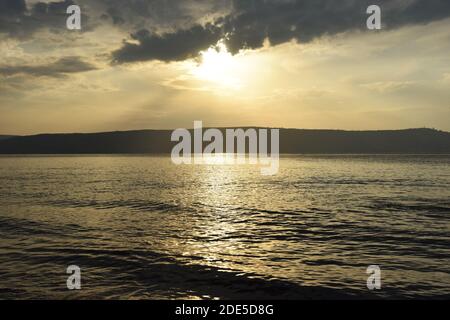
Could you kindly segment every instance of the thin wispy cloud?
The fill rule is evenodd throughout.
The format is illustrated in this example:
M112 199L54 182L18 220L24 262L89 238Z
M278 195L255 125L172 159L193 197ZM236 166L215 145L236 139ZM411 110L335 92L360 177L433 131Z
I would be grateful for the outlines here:
M34 65L28 65L0 66L0 75L9 76L19 74L23 74L28 75L37 76L60 77L68 74L84 72L95 70L97 68L92 64L84 61L79 57L74 56L70 57L65 57L61 58L54 62L46 64Z

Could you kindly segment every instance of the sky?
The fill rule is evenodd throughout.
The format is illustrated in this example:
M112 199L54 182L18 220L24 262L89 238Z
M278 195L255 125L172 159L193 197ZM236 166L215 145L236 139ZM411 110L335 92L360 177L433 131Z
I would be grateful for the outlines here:
M211 127L263 126L285 128L372 130L427 127L450 131L450 1L446 0L122 0L80 0L72 1L0 0L0 134L20 134L115 131L122 130L191 128L196 119ZM73 4L79 5L82 13L81 30L67 30L66 25L66 8ZM381 6L382 30L368 30L366 8L372 4Z

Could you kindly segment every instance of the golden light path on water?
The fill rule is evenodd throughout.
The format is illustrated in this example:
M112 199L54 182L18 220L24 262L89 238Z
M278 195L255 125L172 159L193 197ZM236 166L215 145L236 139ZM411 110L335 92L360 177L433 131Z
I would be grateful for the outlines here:
M255 238L258 234L253 225L254 221L260 219L251 213L241 214L239 208L244 208L246 204L242 197L242 193L249 193L247 188L240 188L245 180L261 179L259 165L243 164L230 164L230 154L219 154L208 156L203 159L205 165L197 166L199 184L194 196L201 205L209 208L207 214L209 218L192 221L197 225L192 229L194 238L213 240L186 246L180 245L186 250L183 254L187 256L202 256L204 264L215 267L227 272L240 270L244 274L266 274L271 272L264 259L256 259L256 252L263 251L268 252L281 249L278 241L262 241L258 243L246 243L234 235L245 233L250 234L254 232ZM250 269L245 266L248 259L254 260ZM236 259L232 262L223 258L228 256ZM256 186L253 191L256 197L259 190ZM294 268L301 271L301 265ZM267 181L274 180L268 176ZM272 202L277 202L275 197Z

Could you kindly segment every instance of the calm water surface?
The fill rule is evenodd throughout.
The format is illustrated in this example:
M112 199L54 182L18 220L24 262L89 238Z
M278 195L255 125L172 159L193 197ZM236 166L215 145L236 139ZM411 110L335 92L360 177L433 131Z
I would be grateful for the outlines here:
M259 168L252 166L174 166L169 157L133 156L7 156L0 159L0 298L42 299L89 298L151 299L168 298L226 299L231 298L332 298L344 294L353 297L450 297L450 156L286 156L281 159L279 175L268 177L261 176ZM375 294L366 288L366 267L375 264L382 268L382 289ZM72 263L82 268L82 290L74 292L66 289L66 267Z

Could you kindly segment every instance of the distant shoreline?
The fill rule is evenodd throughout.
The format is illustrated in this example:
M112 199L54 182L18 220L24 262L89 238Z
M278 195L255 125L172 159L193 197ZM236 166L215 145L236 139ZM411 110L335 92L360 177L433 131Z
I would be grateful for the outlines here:
M280 154L305 155L431 155L443 155L450 154L450 133L431 129L419 129L363 131L325 130L299 129L280 129ZM141 130L139 131L125 131L73 134L44 134L28 136L0 136L0 154L19 155L49 155L53 154L62 155L124 154L129 155L170 154L175 144L170 138L172 130ZM244 130L252 127L243 127ZM222 128L218 130L225 130L228 128Z
M119 157L123 156L132 157L170 157L171 153L46 153L19 153L15 154L5 153L0 153L0 157L27 157L25 156L34 157L92 157L115 156ZM284 158L291 157L301 156L308 157L346 157L344 156L355 157L400 156L410 157L419 156L450 156L450 152L448 153L378 153L374 154L368 153L363 154L347 153L320 153L315 154L311 153L307 154L301 153L281 153L279 158L286 157Z

